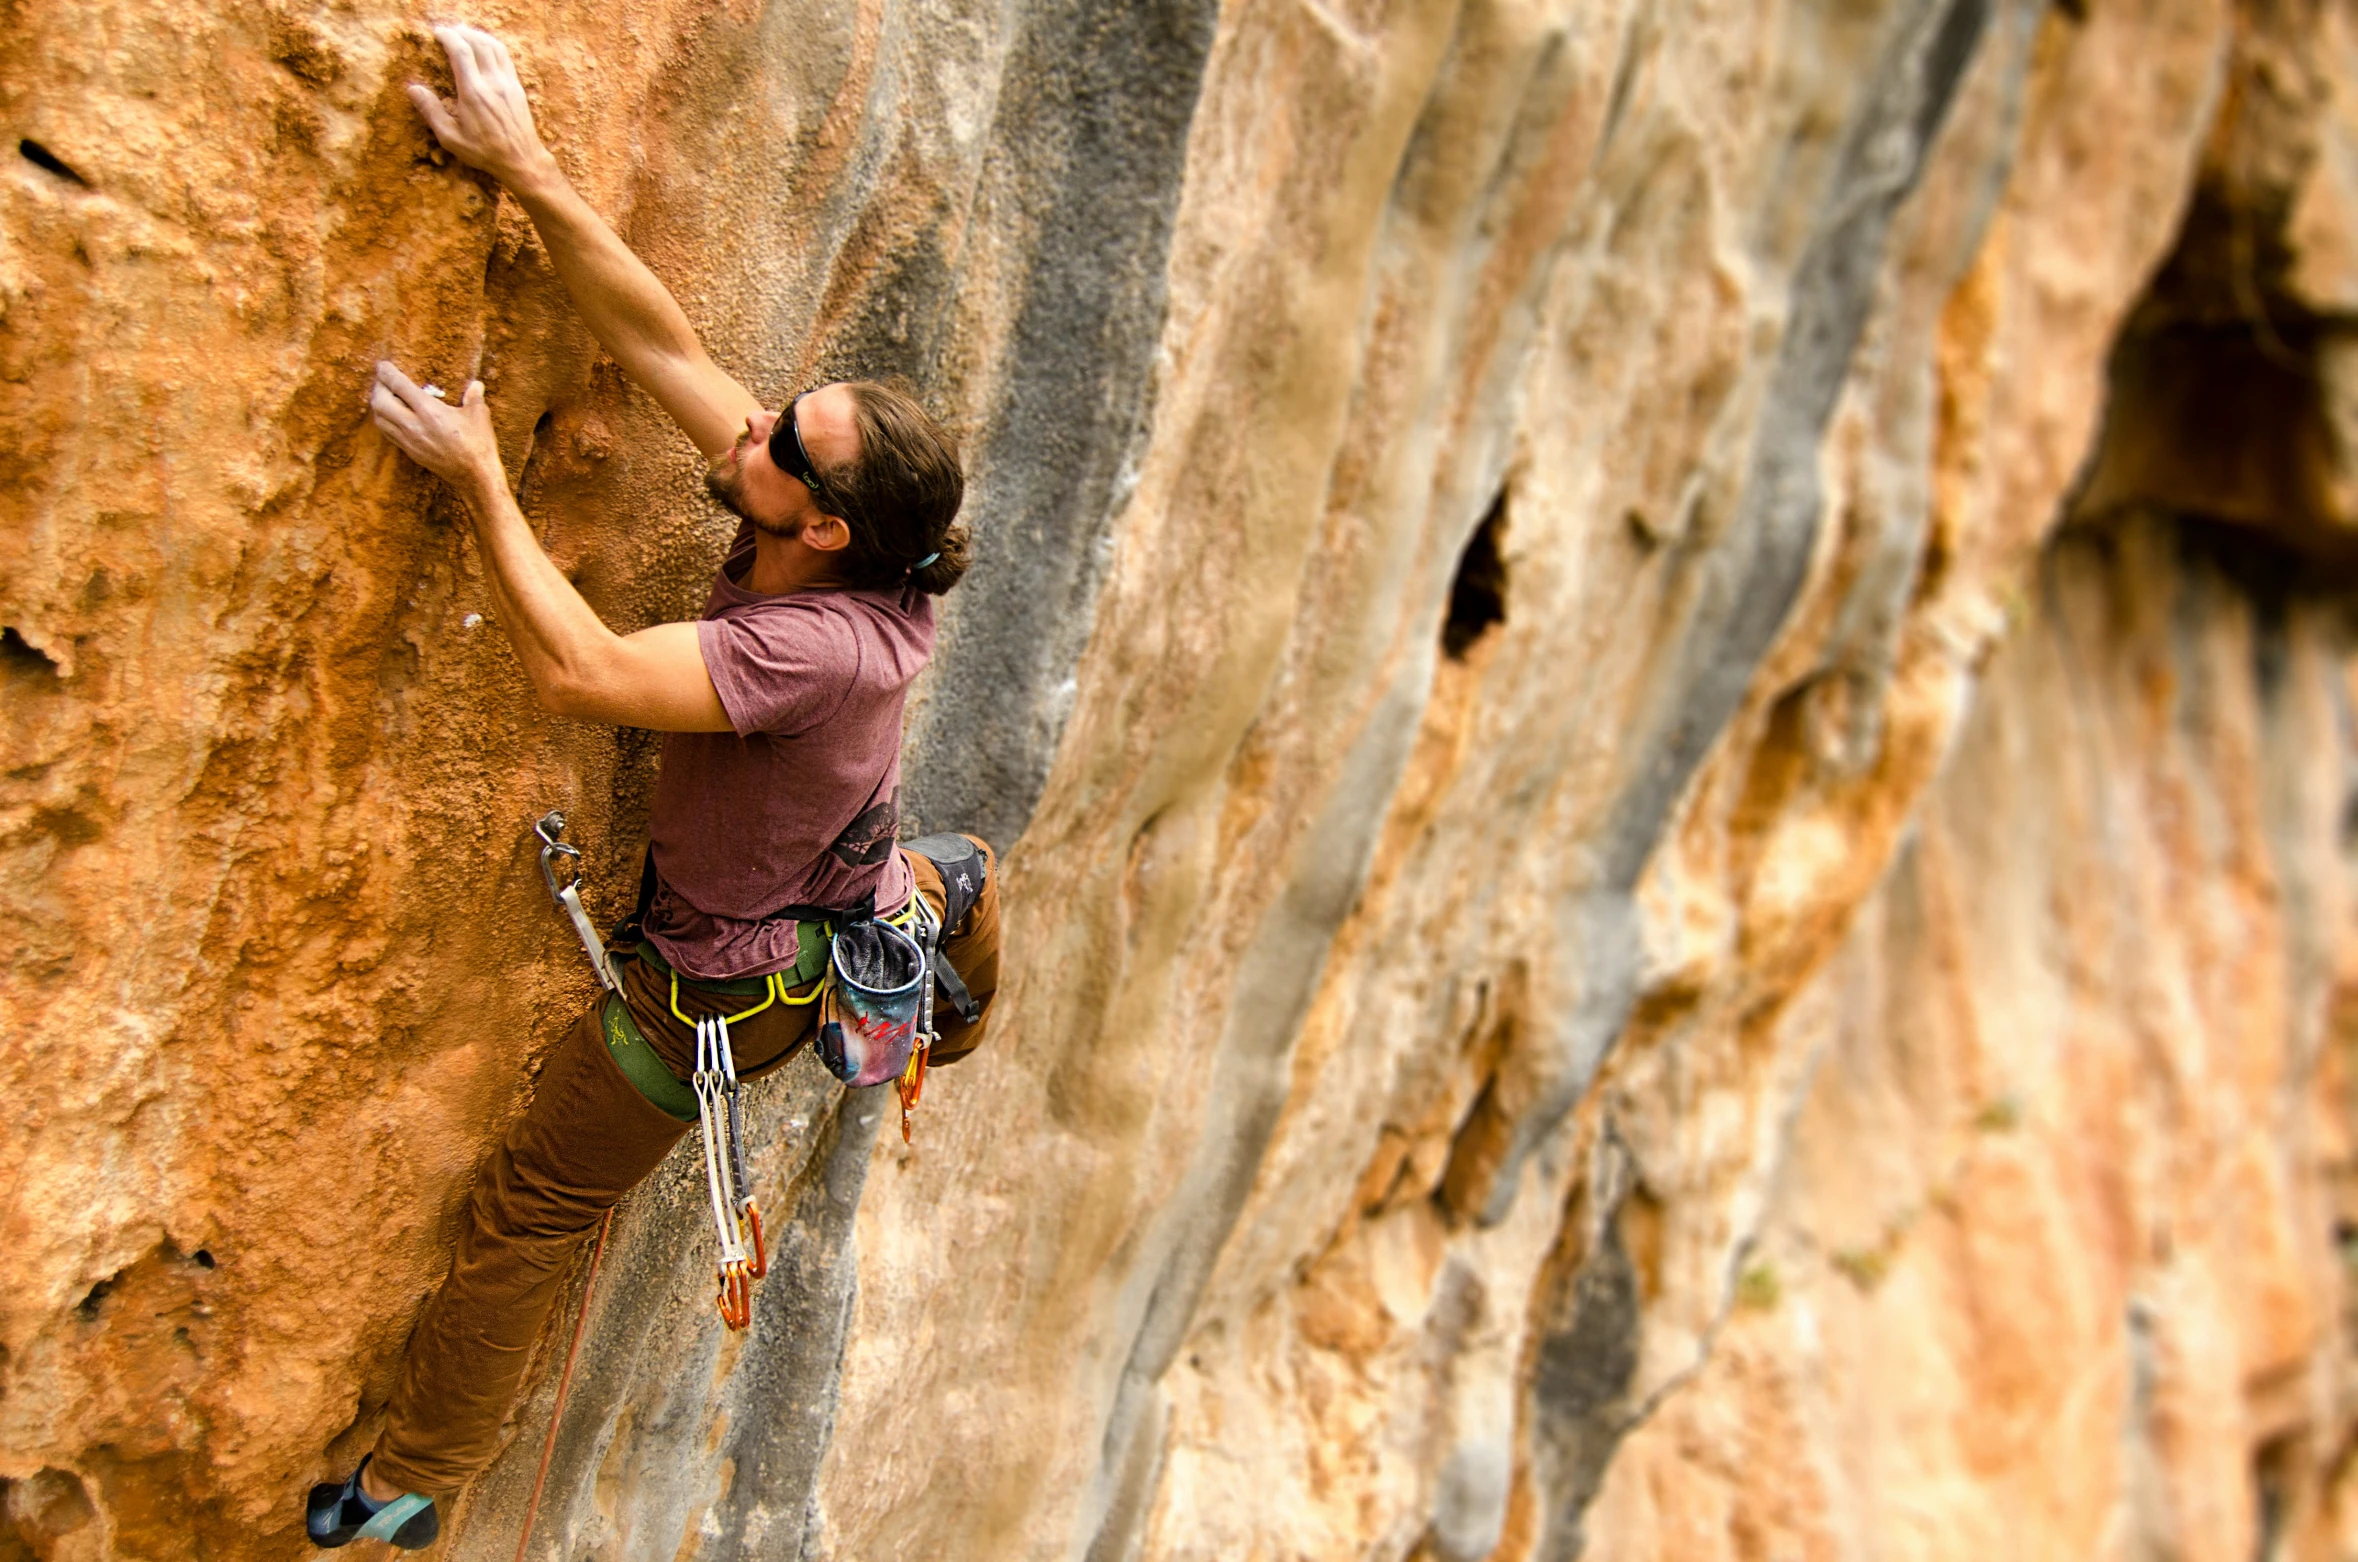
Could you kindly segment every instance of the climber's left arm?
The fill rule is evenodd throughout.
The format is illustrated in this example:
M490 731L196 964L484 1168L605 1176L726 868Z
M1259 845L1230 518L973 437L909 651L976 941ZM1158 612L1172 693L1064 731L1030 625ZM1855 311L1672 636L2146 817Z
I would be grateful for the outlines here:
M421 83L410 84L409 95L439 143L467 166L487 172L506 187L533 221L550 261L587 327L631 379L647 390L710 459L730 449L746 418L764 413L763 403L712 361L680 306L662 282L573 187L539 136L513 60L503 42L480 28L444 23L433 28L449 59L456 96L446 100Z
M480 382L470 382L456 407L426 393L391 363L379 363L370 403L376 426L393 444L453 487L466 500L486 562L497 614L542 705L556 715L664 731L727 731L733 729L708 672L695 622L663 623L624 637L611 631L542 549L509 493Z

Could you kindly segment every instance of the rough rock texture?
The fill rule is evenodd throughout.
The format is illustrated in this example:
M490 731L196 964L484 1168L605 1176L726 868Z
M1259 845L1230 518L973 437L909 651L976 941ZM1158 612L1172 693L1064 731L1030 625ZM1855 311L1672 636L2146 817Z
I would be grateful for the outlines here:
M910 1150L808 1065L759 1090L750 1125L784 1253L746 1337L722 1334L684 1158L624 1205L534 1546L561 1557L1610 1557L2343 1555L2352 1363L2336 1234L2352 1230L2347 839L2358 446L2358 15L2345 0L1794 0L1785 6L1410 0L614 5L475 13L511 39L560 156L750 385L905 370L967 431L982 552L910 721L916 812L1008 843L1010 969L991 1048L934 1085ZM724 539L684 441L596 354L514 207L433 152L400 87L434 68L420 17L369 4L127 4L8 8L0 210L0 1013L0 1237L0 1557L295 1557L300 1490L365 1445L471 1175L589 986L537 884L527 820L566 807L603 912L619 911L642 836L653 742L540 716L524 691L446 501L365 427L366 364L384 353L445 382L483 373L528 516L619 628L689 611ZM446 1556L512 1556L553 1394L544 1371L504 1459L451 1511Z
M1748 1250L1740 1251L1710 1361L1622 1445L1590 1518L1596 1552L1617 1557L2348 1557L2358 1553L2358 1495L2348 1484L2358 1377L2353 941L2354 714L2345 367L2357 294L2349 240L2352 19L2348 11L2263 7L2240 19L2222 100L2179 237L2113 351L2106 429L2071 502L2074 524L2049 546L1906 849L1833 962L1761 1036L1786 1076L1810 1070Z
M2290 570L2255 568L2248 543L2144 516L2100 537L2074 533L2041 570L2031 621L2002 651L1916 834L1836 959L1766 1041L1783 1056L1825 1048L1709 1363L1622 1446L1591 1515L1594 1554L1619 1557L2348 1557L2358 1545L2358 1508L2344 1466L2358 1390L2338 1243L2351 1234L2354 977L2348 811L2357 777L2347 608L2309 596Z

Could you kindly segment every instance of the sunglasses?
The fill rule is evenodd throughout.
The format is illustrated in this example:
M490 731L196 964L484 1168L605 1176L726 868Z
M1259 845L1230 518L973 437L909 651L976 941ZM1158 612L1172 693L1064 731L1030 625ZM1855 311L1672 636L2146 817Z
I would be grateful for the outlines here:
M772 460L779 468L797 479L811 492L814 502L823 513L840 516L841 512L820 479L800 436L797 419L799 395L789 401L768 438L767 447Z

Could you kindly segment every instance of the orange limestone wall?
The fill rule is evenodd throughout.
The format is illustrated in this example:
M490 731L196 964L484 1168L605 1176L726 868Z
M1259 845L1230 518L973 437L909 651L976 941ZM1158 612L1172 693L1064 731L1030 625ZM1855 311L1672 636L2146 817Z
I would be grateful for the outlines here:
M670 1161L618 1213L532 1548L561 1559L1569 1559L2348 1556L2350 1133L2352 603L2358 550L2358 9L2345 0L1695 0L1074 0L488 4L562 163L675 292L720 361L767 396L848 374L909 374L966 439L978 554L908 718L911 823L982 831L1004 847L1009 967L986 1050L931 1081L912 1147L806 1058L748 1092L755 1181L776 1240L748 1333L720 1328L693 1157ZM521 505L559 564L617 629L692 614L728 534L687 444L586 336L516 205L434 148L402 91L440 71L423 12L368 0L66 1L9 12L0 83L0 1003L0 1560L299 1558L301 1494L366 1448L473 1175L592 985L538 881L529 820L565 808L601 920L625 909L642 849L657 739L544 716L525 688L450 499L375 436L361 401L374 359L488 390ZM579 1279L493 1469L445 1512L444 1557L515 1555Z

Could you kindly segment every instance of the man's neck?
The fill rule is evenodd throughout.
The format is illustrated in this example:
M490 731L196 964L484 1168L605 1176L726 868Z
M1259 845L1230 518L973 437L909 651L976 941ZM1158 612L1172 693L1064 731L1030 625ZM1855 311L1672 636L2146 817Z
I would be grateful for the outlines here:
M839 584L834 571L836 560L831 553L810 547L799 538L780 537L757 527L754 531L755 551L751 563L739 584L746 590L757 594L774 595Z

